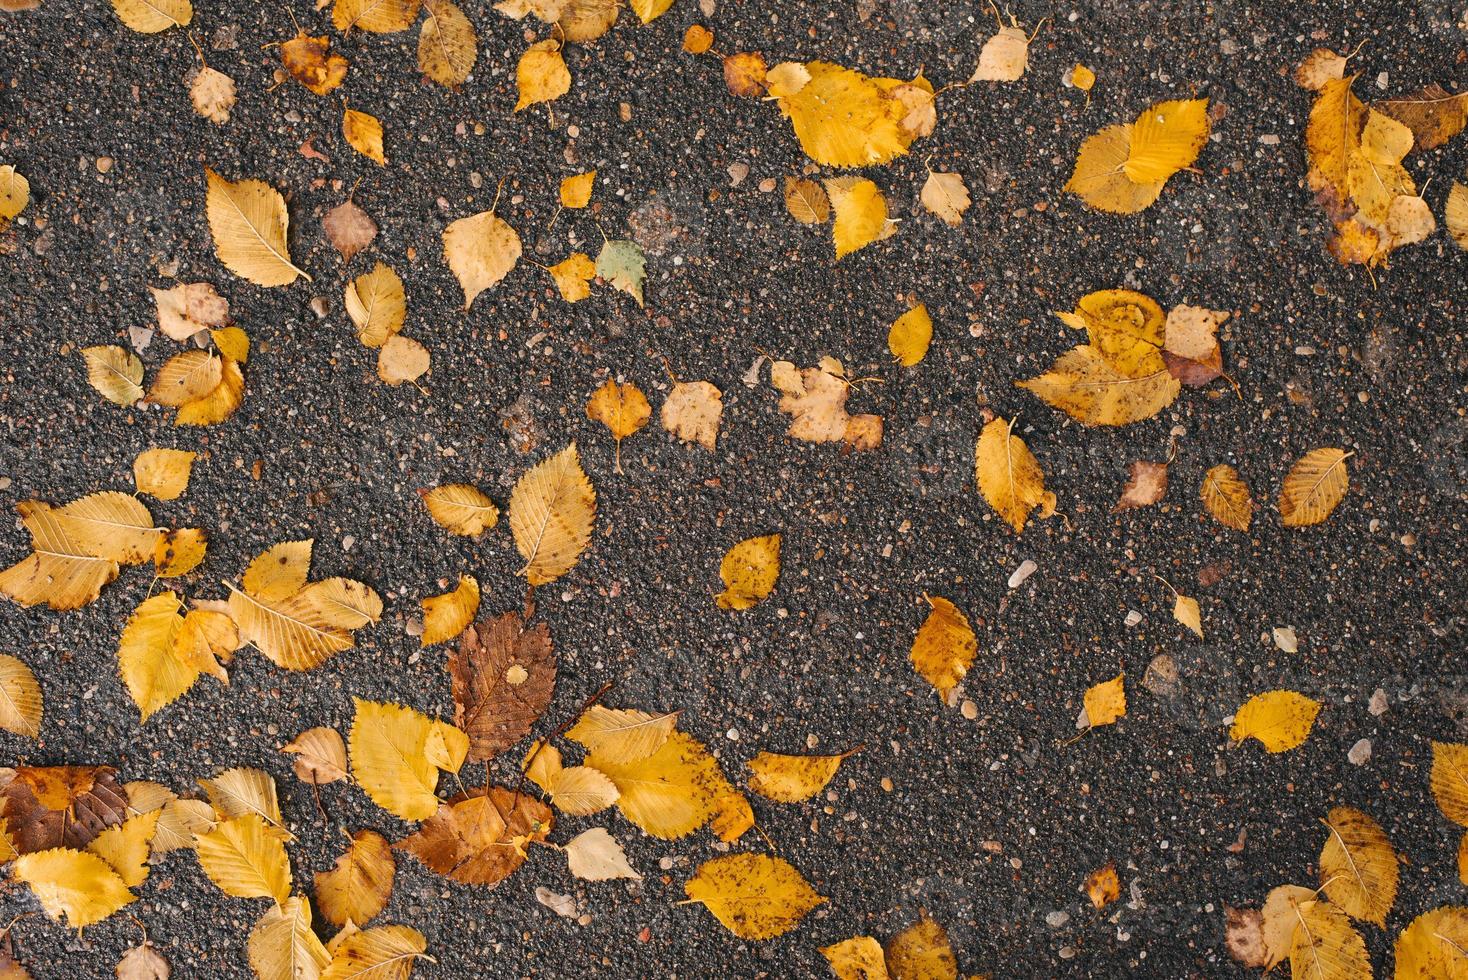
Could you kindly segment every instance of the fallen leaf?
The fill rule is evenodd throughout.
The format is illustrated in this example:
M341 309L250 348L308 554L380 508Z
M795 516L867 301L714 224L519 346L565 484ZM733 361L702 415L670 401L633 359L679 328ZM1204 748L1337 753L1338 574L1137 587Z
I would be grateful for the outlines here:
M930 171L920 193L920 201L927 210L938 217L951 227L958 227L962 221L962 215L971 205L970 194L961 176L956 173Z
M585 208L589 203L592 193L597 172L593 170L564 178L561 182L559 188L559 197L561 206L570 209L578 209Z
M134 354L114 345L84 347L81 352L87 365L89 384L105 398L115 404L128 407L143 399L145 392L141 384L144 374L142 362Z
M803 150L815 163L830 167L853 168L887 163L906 152L921 130L901 125L914 107L898 96L896 90L906 84L932 97L932 86L920 75L909 83L899 79L873 78L856 71L820 60L803 64L785 63L768 72L769 94L775 98L783 115L789 119Z
M568 738L579 743L600 759L619 765L625 765L646 759L661 749L675 729L678 713L655 714L631 709L612 709L599 705L591 705L566 734Z
M516 482L509 505L509 522L516 546L526 563L522 571L530 585L543 585L558 579L574 566L590 543L596 508L595 491L582 469L577 448L573 441L566 449L536 465Z
M614 379L609 379L587 400L586 411L588 418L599 421L608 428L614 439L616 447L614 468L617 473L623 472L620 465L620 445L622 440L640 430L650 420L651 408L641 390L631 383L618 384Z
M370 114L346 108L343 115L342 134L347 143L358 152L381 165L385 165L386 161L383 140L384 135L381 121Z
M426 15L422 23L418 48L418 62L421 71L434 82L447 87L457 87L467 80L477 60L477 37L473 25L459 8L446 0L423 0L423 9Z
M1248 488L1232 465L1220 464L1209 469L1205 475L1201 490L1201 496L1205 507L1212 516L1222 524L1240 531L1247 531L1251 523L1254 506Z
M821 792L835 775L841 764L850 754L811 756L784 755L762 751L746 764L753 774L748 781L750 789L762 796L778 802L795 803L809 799Z
M925 305L920 303L914 306L892 323L888 335L888 349L903 367L911 367L921 362L926 355L932 339L933 329L932 322Z
M728 550L721 561L720 574L726 589L715 598L720 609L741 610L751 608L773 590L780 572L780 555L781 535L772 535L749 538L739 542Z
M830 218L830 201L821 185L809 179L786 176L784 184L784 199L788 212L801 224L823 224Z
M39 737L43 711L42 691L31 669L22 661L12 655L0 654L0 728L21 736L34 739Z
M981 49L978 65L969 80L969 84L980 81L1014 82L1020 79L1026 71L1028 60L1029 37L1016 20L1007 28L1001 24L997 33L989 37Z
M886 967L894 980L958 980L956 961L945 929L922 913L918 922L887 941L886 949Z
M475 536L496 525L499 518L499 510L490 498L477 488L467 484L446 484L420 493L430 515L434 521L454 534L464 536Z
M447 661L455 707L455 724L469 736L469 757L475 761L491 760L528 733L549 704L555 685L556 661L548 626L542 622L528 627L519 614L512 611L482 621L466 629Z
M133 31L146 34L158 33L172 27L186 27L191 22L193 12L189 0L112 0L113 9L123 24Z
M1111 512L1116 513L1156 504L1165 496L1168 483L1168 464L1165 462L1139 461L1131 463L1129 479Z
M1083 698L1083 709L1077 727L1083 730L1113 724L1125 715L1127 706L1124 685L1124 674L1120 674L1111 680L1096 684L1087 689Z
M223 360L209 351L194 349L173 356L161 366L147 395L148 402L173 407L178 407L205 397L217 387L223 378Z
M1168 312L1164 328L1165 336L1163 356L1170 372L1184 384L1198 386L1208 383L1222 374L1222 353L1216 335L1218 327L1229 318L1229 312L1179 304Z
M1094 908L1101 909L1120 897L1120 885L1114 861L1090 873L1085 880L1084 889Z
M1437 84L1431 84L1409 95L1378 101L1374 108L1408 127L1413 135L1412 151L1425 151L1441 146L1462 131L1468 123L1468 92L1450 93Z
M1037 461L1023 441L1012 433L1015 420L1007 421L997 417L984 426L976 447L976 481L987 503L1018 533L1023 531L1032 510L1039 508L1039 519L1046 519L1055 513L1056 497L1044 488L1044 476Z
M357 331L358 340L367 347L379 348L402 329L406 316L406 299L402 281L394 270L378 261L371 271L355 278L345 289L344 304L347 313Z
M209 653L199 656L194 648L181 641L181 631L186 618L178 613L182 603L176 593L169 591L152 597L138 606L123 629L118 648L119 672L144 721L188 691L205 671L215 675L220 669Z
M1236 712L1229 736L1237 743L1251 737L1257 739L1270 753L1278 753L1298 747L1306 740L1321 707L1319 703L1297 692L1286 690L1275 690L1255 695Z
M1282 523L1288 527L1302 527L1321 523L1330 515L1346 494L1349 482L1346 461L1352 454L1336 448L1313 449L1295 463L1283 483L1278 503Z
M716 800L725 778L705 747L685 733L672 731L660 748L643 758L621 764L599 751L592 751L584 763L606 774L618 790L617 808L627 819L652 836L665 840L680 839L708 822L716 813Z
M1068 84L1089 95L1096 81L1096 74L1092 69L1082 63L1077 63L1072 68L1067 77Z
M711 48L714 41L714 34L703 26L695 24L689 26L685 32L682 44L682 50L687 53L694 54L703 54Z
M167 290L150 288L157 310L159 329L171 339L182 342L188 340L201 330L224 326L229 320L229 305L209 283L179 284Z
M620 0L567 0L556 22L568 42L580 44L590 43L603 35L614 25L621 8Z
M1017 386L1029 390L1047 403L1088 425L1123 425L1153 417L1174 402L1182 387L1170 373L1160 354L1153 352L1141 362L1138 373L1130 376L1118 371L1098 348L1081 344L1062 355L1049 371L1033 379L1017 382Z
M162 810L155 810L131 816L119 824L103 831L87 845L87 850L103 859L118 875L126 887L133 888L141 886L148 877L150 870L148 863L152 842Z
M1266 967L1269 955L1262 934L1263 917L1260 910L1234 908L1225 904L1225 946L1231 958L1245 967L1254 968Z
M478 610L480 599L480 591L477 581L470 575L461 575L456 589L448 594L423 598L424 630L419 643L424 647L451 640L459 636L472 621Z
M9 843L20 853L25 854L61 847L83 849L104 830L125 820L127 805L126 796L111 767L77 766L33 767L18 766L9 782L0 792Z
M388 812L408 821L426 820L438 812L440 803L435 794L439 776L438 768L428 759L428 744L435 725L433 720L415 710L397 704L373 702L354 697L356 713L349 737L352 774L372 801Z
M219 772L214 777L198 780L208 795L211 804L219 815L226 818L249 815L258 816L278 833L283 831L283 820L273 776L263 770L246 767L236 767Z
M291 77L316 95L326 95L341 85L348 69L348 60L341 55L329 53L328 37L324 36L309 36L302 30L294 37L280 44L280 54L283 67Z
M375 927L354 932L333 950L330 962L322 974L320 980L407 980L412 970L413 961L418 958L432 960L426 953L426 942L422 934L408 926L394 924Z
M874 415L851 416L845 408L852 384L846 377L844 366L835 358L823 357L817 366L799 370L790 361L775 361L771 367L771 383L782 395L778 406L780 411L793 417L787 433L792 438L815 443L843 441L856 450L871 450L881 444L882 418Z
M78 930L101 921L135 900L117 874L97 855L65 848L56 848L36 853L21 854L11 865L11 879L29 885L44 911L55 921L61 922L64 915L66 926Z
M1367 814L1348 806L1337 806L1330 811L1325 822L1329 834L1318 859L1322 891L1347 915L1383 926L1396 897L1399 874L1398 858L1380 825Z
M619 793L614 783L606 775L591 767L582 765L564 768L557 771L549 781L547 792L552 796L552 804L564 813L573 816L586 816L605 810L617 801Z
M311 929L311 912L309 902L300 896L293 896L279 905L270 907L252 928L247 945L248 961L258 980L312 980L319 977L330 960L330 955Z
M1089 206L1104 211L1123 214L1137 213L1154 203L1171 175L1193 163L1207 141L1210 129L1207 111L1208 99L1164 101L1145 109L1131 125L1110 125L1088 138L1081 146L1072 175L1064 189L1081 197Z
M340 579L327 581L337 584L333 589L317 589L306 582L312 546L311 540L279 544L258 556L245 571L241 589L230 588L228 608L243 642L253 644L271 661L288 670L307 670L320 665L333 654L354 647L352 631L357 625L343 625L343 613L348 623L374 622L381 615L382 604L375 592L363 584ZM338 590L350 587L352 608L344 610Z
M1468 968L1468 908L1444 906L1418 915L1398 936L1395 947L1395 980L1461 980Z
M138 491L165 501L177 499L187 489L193 461L197 454L190 451L161 448L153 448L140 453L135 459L133 465L134 481Z
M171 975L171 967L165 958L157 952L151 942L145 941L142 945L131 948L125 952L116 967L117 980L168 980Z
M518 112L531 105L555 100L570 90L572 80L561 53L562 43L552 38L530 45L522 55L517 65L516 73L519 96L514 111Z
M296 776L304 782L314 785L324 785L348 778L348 763L345 743L338 731L329 727L315 727L302 732L281 750L296 755L293 766Z
M370 33L393 33L405 30L412 25L420 10L421 0L335 0L332 17L335 27L345 35L354 27Z
M723 409L721 390L708 381L676 382L661 408L660 419L664 429L686 443L696 442L712 452L715 448Z
M741 97L752 98L761 98L766 93L767 64L759 52L739 52L723 58L723 74L726 85L731 94Z
M819 949L838 980L888 980L889 976L882 947L877 940L869 936L857 936Z
M916 671L925 679L946 699L949 693L964 677L972 665L977 649L976 637L966 617L952 602L942 597L925 596L931 608L927 617L915 636L910 652L910 658Z
M1303 978L1315 977L1319 980L1372 980L1371 962L1363 940L1340 909L1324 901L1298 903L1295 909L1297 921L1290 948L1291 976Z
M290 862L280 837L258 814L248 813L220 821L211 831L197 836L196 849L201 869L225 894L241 898L272 897L279 906L289 898L291 878Z
M794 929L808 912L827 901L814 891L796 869L783 859L761 854L739 853L710 859L702 864L693 878L685 883L685 892L691 902L702 904L731 932L743 939L756 940L776 937Z
M570 840L564 847L569 870L575 877L591 881L601 881L626 878L640 881L642 876L631 867L620 844L603 828L597 827L583 832Z
M895 224L889 221L885 198L875 183L865 178L848 176L825 179L824 184L834 213L833 236L836 258L839 259L876 241L889 237L895 229Z
M514 229L490 210L452 222L442 233L445 259L461 285L465 298L464 309L468 310L476 297L482 292L501 281L516 265L521 255L521 241Z
M1343 78L1348 58L1338 54L1329 48L1315 48L1295 68L1294 79L1300 87L1313 91L1319 91L1329 82Z
M603 245L595 261L596 276L635 299L640 307L644 305L645 257L639 246L631 240L607 240Z
M79 498L53 512L66 539L86 554L128 565L142 564L151 560L155 543L164 530L153 526L153 520L146 507L137 499L119 491L104 491Z
M1203 638L1203 633L1200 608L1196 599L1188 596L1176 595L1173 610L1173 616L1176 621L1196 634L1199 639Z
M1292 948L1296 929L1300 923L1299 907L1317 901L1317 890L1294 885L1280 885L1270 891L1261 910L1260 937L1264 946L1265 957L1262 965L1267 971L1289 957Z
M546 271L552 276L563 299L573 304L590 296L590 280L596 276L596 266L588 256L580 252L575 252L566 259L553 266L546 267Z
M264 181L249 179L231 182L205 167L208 188L206 209L217 256L231 272L261 286L277 286L292 283L299 276L311 282L311 277L291 263L287 247L288 214L284 198Z
M361 830L352 835L350 845L329 870L316 873L314 883L317 904L326 920L339 927L349 922L365 924L381 912L386 905L393 888L395 865L391 846L385 838L372 830Z
M467 884L494 886L520 867L526 856L525 845L545 838L553 827L554 819L550 809L530 796L499 787L472 790L454 797L421 825L416 833L397 843L394 847L411 853L429 868L446 877Z
M414 382L429 370L431 365L431 354L422 344L401 334L389 335L380 348L377 363L377 375L385 384L394 387L406 382Z
M1455 243L1462 249L1468 249L1468 185L1455 182L1450 191L1445 207L1444 222Z
M349 263L355 255L374 240L378 232L378 225L365 211L352 200L348 199L327 212L323 219L323 228L332 246L341 254L344 263Z

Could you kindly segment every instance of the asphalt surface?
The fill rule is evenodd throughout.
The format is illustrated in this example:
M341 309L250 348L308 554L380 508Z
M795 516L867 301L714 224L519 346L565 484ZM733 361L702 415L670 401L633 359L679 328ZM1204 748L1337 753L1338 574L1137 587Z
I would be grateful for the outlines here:
M414 491L446 481L474 481L502 503L527 467L576 439L599 497L595 543L574 571L536 596L559 653L560 682L539 731L552 731L606 681L612 706L676 710L736 779L754 752L865 749L846 762L824 801L754 804L762 829L830 902L779 940L740 942L700 907L674 905L697 864L722 849L706 830L673 844L644 837L616 813L563 821L551 839L605 824L646 880L578 883L547 850L492 892L446 882L404 857L385 920L419 928L434 958L416 976L824 976L819 947L863 932L885 939L926 911L949 930L963 971L1001 976L1243 977L1223 950L1224 907L1257 904L1274 884L1312 882L1327 809L1349 803L1377 817L1404 858L1401 891L1386 930L1363 928L1380 975L1396 933L1422 911L1462 899L1454 862L1459 837L1428 794L1429 739L1468 739L1463 580L1468 459L1461 254L1443 234L1399 252L1375 280L1325 253L1325 220L1304 186L1303 128L1310 102L1287 72L1311 47L1359 45L1362 96L1463 83L1466 33L1454 4L1017 4L1027 25L1049 14L1022 82L944 92L937 131L892 166L870 170L902 222L896 236L834 264L828 231L798 226L762 184L808 164L774 105L727 95L716 58L679 52L685 27L706 23L719 51L835 61L874 74L966 80L993 19L978 3L719 3L711 17L687 0L647 28L628 15L600 42L567 52L574 88L554 105L511 114L523 26L470 2L482 42L475 76L457 93L419 81L415 31L338 42L352 65L340 94L385 122L389 165L379 169L340 140L341 101L271 80L292 13L314 33L336 34L310 3L200 2L193 27L213 66L236 78L241 98L223 128L192 115L183 78L197 58L183 33L131 34L100 0L46 0L43 9L0 17L0 157L30 178L33 200L0 256L0 505L131 487L131 459L152 444L200 451L186 496L150 506L159 522L208 528L211 552L181 590L211 599L262 549L283 539L316 538L315 576L356 576L381 592L388 611L351 652L297 675L243 651L223 689L209 679L143 727L115 671L118 633L149 587L146 569L127 569L93 606L67 615L0 604L2 647L35 667L47 699L40 742L0 734L0 759L32 764L103 763L181 791L225 766L261 766L278 777L299 890L341 851L341 828L409 832L350 786L324 787L325 821L278 747L310 725L349 726L354 695L452 716L444 648L421 651L406 629L420 598L476 574L486 615L521 606L524 590L507 525L461 540L432 525ZM1075 341L1050 311L1114 285L1237 312L1223 330L1228 384L1187 391L1158 418L1117 430L1085 430L1016 388ZM155 317L148 287L171 284L165 273L217 285L254 342L243 409L209 430L172 429L164 411L113 407L87 387L80 346L119 343ZM1196 164L1139 217L1101 216L1060 191L1082 138L1156 100L1195 95L1213 100L1215 133ZM466 312L438 242L444 224L487 207L506 176L500 210L541 263L630 234L648 247L647 311L608 288L571 307L528 261ZM223 896L183 851L157 867L130 909L181 977L246 977L245 937L264 905ZM316 281L264 290L227 274L213 254L204 214L204 166L278 186L290 199L292 256ZM809 364L829 353L864 377L850 408L886 417L885 444L869 455L789 441L773 389L739 380L761 352ZM680 378L713 380L727 404L717 452L680 444L654 425L626 441L617 477L610 438L582 407L608 373L637 382L657 408L668 385L663 359ZM426 393L381 385L340 304L343 284L383 259L408 285L408 331L433 352ZM1014 536L982 503L971 478L982 404L1019 423L1065 514ZM906 660L927 593L953 598L979 630L980 658L964 687L978 717L944 706ZM105 977L139 930L122 914L77 936L38 915L14 926L17 951L38 978ZM1279 757L1229 745L1224 721L1249 695L1278 686L1308 692L1326 705L1306 746ZM1350 495L1321 528L1282 529L1272 502L1292 460L1318 445L1352 449ZM736 540L781 531L785 570L773 596L744 614L715 608L719 556ZM1204 470L1234 463L1262 506L1247 536L1209 521L1196 496ZM381 236L345 270L320 221L360 178L356 199L381 225ZM1185 429L1162 506L1112 515L1132 460L1165 458L1173 427ZM917 206L924 162L963 174L975 198L961 228L949 229ZM936 339L920 367L895 366L884 334L911 294L929 306ZM1068 745L1086 686L1127 672L1128 717ZM1435 213L1468 160L1463 139L1408 162ZM560 178L594 166L600 210L552 218ZM1115 861L1123 900L1096 912L1078 889L1089 871ZM1154 572L1202 603L1205 643L1171 621L1171 597ZM533 899L537 885L575 896L590 924L563 919ZM1091 103L1059 80L1079 60L1098 72ZM37 907L24 888L0 897L0 921ZM1143 683L1156 656L1174 658L1178 684ZM0 556L19 561L29 541L5 521ZM175 346L160 336L141 354L151 373ZM1293 625L1300 652L1281 653L1268 635ZM1027 557L1039 570L1014 591L1005 580ZM1361 738L1373 743L1366 765L1346 759Z

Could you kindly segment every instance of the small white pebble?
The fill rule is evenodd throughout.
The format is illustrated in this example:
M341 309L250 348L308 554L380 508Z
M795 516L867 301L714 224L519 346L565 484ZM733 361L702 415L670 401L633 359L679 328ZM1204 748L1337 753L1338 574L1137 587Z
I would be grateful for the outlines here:
M1137 625L1143 620L1143 616L1139 611L1133 610L1129 610L1124 620L1124 625L1129 628Z
M1360 766L1369 762L1372 756L1372 741L1364 738L1357 741L1348 752L1348 760L1355 765Z
M1008 579L1008 587L1012 589L1016 588L1031 576L1038 568L1037 564L1032 560L1026 558Z
M1383 689L1379 688L1373 692L1368 704L1368 711L1374 717L1379 717L1385 713L1388 709L1388 697L1386 693Z
M1295 654L1298 650L1298 640L1294 628L1290 626L1284 627L1275 627L1272 632L1273 640L1277 648L1284 652Z

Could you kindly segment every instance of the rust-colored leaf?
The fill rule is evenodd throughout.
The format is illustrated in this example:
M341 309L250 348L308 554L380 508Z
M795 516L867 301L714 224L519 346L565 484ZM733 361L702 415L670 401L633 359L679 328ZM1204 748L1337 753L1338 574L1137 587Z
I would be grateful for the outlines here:
M463 632L457 649L448 659L455 708L455 725L470 736L469 759L478 761L491 759L526 735L547 706L553 692L556 670L555 656L548 628L544 622L527 627L519 613L512 611L474 624Z

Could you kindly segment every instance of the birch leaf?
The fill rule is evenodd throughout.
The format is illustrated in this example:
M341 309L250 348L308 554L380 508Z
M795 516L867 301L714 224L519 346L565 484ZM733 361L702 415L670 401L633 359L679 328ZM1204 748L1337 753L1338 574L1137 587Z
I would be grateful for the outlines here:
M427 491L420 491L425 505L434 521L454 534L464 536L475 536L496 525L499 517L499 511L493 501L476 488L467 484L446 484Z
M123 629L118 648L119 672L144 721L188 691L198 679L201 672L200 665L177 641L185 619L179 612L181 604L176 593L169 591L152 597L138 606Z
M454 639L471 623L478 610L480 601L480 589L476 580L470 575L461 575L456 589L450 593L424 598L422 602L424 629L420 642L425 647Z
M263 770L246 767L236 767L221 771L213 777L199 780L217 813L224 817L257 815L276 831L283 831L283 822L274 778Z
M1055 514L1056 496L1044 488L1044 476L1036 459L1022 440L1011 433L1015 420L1007 421L997 417L985 425L976 448L976 478L980 491L990 506L1018 533L1023 532L1031 511L1038 507L1041 520Z
M1336 448L1314 449L1296 462L1284 480L1278 504L1283 524L1288 527L1303 527L1321 523L1330 515L1346 494L1349 482L1346 461L1352 454Z
M465 630L447 663L455 706L455 724L469 736L469 755L476 761L490 760L527 734L548 705L554 692L556 662L549 629L543 622L528 627L519 614L512 611L481 622Z
M175 27L187 27L192 19L192 8L189 0L112 0L112 6L119 19L130 29L138 33L153 34Z
M410 976L414 960L418 958L433 959L425 954L426 941L419 931L403 925L385 925L354 932L335 948L330 962L321 976L321 980L406 980Z
M17 172L14 165L0 165L0 223L7 222L16 217L29 203L29 182L24 176Z
M291 874L289 860L280 837L258 814L249 813L221 821L210 831L197 837L196 851L204 873L226 894L242 898L269 897L281 905L289 896Z
M552 582L570 570L590 543L595 514L595 491L582 469L577 448L574 442L558 454L536 465L516 482L509 505L509 521L516 546L527 563L522 571L531 586Z
M1050 370L1038 377L1016 383L1084 424L1116 426L1151 418L1173 403L1181 389L1180 382L1172 376L1160 354L1154 353L1143 361L1138 375L1128 377L1112 366L1098 349L1090 345L1079 345L1061 356Z
M342 130L343 137L352 148L380 165L385 165L386 161L383 140L383 126L378 118L370 114L347 108L343 113Z
M129 407L144 397L145 392L141 384L144 372L142 363L135 354L113 345L85 347L81 351L87 366L89 384L109 401L124 407Z
M391 847L385 838L372 830L361 830L352 835L350 846L329 870L317 873L314 878L316 900L324 918L340 928L348 922L365 924L379 914L386 905L393 888L395 865Z
M1395 948L1395 980L1465 980L1468 976L1468 908L1444 906L1419 915L1398 936Z
M431 354L422 344L401 334L393 334L388 337L379 349L377 365L377 374L384 383L392 387L408 382L414 382L429 370L431 365Z
M1294 931L1290 953L1291 976L1303 980L1372 980L1371 961L1363 940L1340 909L1325 901L1301 902L1296 907L1297 926Z
M1112 513L1118 513L1141 507L1154 505L1164 497L1168 486L1168 463L1140 460L1131 464L1129 478L1119 499L1112 509Z
M1296 67L1293 77L1297 85L1311 91L1319 91L1329 82L1343 78L1348 59L1327 48L1315 48Z
M571 86L571 77L561 53L562 43L552 38L530 45L521 56L517 65L516 74L519 96L513 111L518 112L534 104L550 102L567 93Z
M781 535L776 534L746 539L731 547L721 561L720 574L726 589L716 597L716 604L722 609L742 610L750 608L772 591L780 574L780 553Z
M1205 475L1201 490L1201 497L1207 511L1218 521L1228 527L1247 532L1251 522L1254 506L1248 487L1233 467L1225 464L1220 464L1209 469Z
M406 315L406 299L402 281L394 270L379 261L371 271L355 278L345 289L344 304L347 314L356 328L359 341L368 347L379 348L402 329Z
M1430 780L1432 794L1443 815L1458 825L1468 827L1468 745L1432 741L1433 757Z
M912 644L910 657L916 671L946 698L951 690L961 681L973 663L977 648L976 637L966 617L952 602L944 598L927 596L931 609Z
M18 735L34 739L39 736L43 710L42 691L31 669L22 661L12 655L0 654L0 728Z
M230 111L236 102L237 88L232 77L206 65L200 65L193 74L189 84L190 101L196 114L218 125L228 122Z
M45 602L50 608L60 611L79 608L96 600L102 587L115 579L119 570L118 562L97 557L74 538L72 528L63 522L61 511L39 501L22 501L16 508L32 539L33 554L0 573L0 592L26 607Z
M1201 610L1196 599L1191 597L1179 595L1174 600L1173 616L1176 621L1196 634L1199 639L1203 638L1203 633L1201 617Z
M886 966L894 980L958 980L956 961L946 932L941 925L922 914L918 922L889 940L886 946Z
M962 215L971 205L970 194L961 176L955 172L930 172L920 193L920 200L924 207L951 227L958 227L962 221Z
M1463 130L1468 122L1468 92L1450 93L1437 84L1431 84L1409 95L1380 101L1374 107L1386 115L1407 126L1413 134L1412 150L1420 152L1433 149L1444 144Z
M622 878L640 880L642 876L631 867L620 844L603 828L598 827L583 832L570 840L564 847L569 871L578 878L591 881L602 881Z
M554 806L565 814L573 816L586 816L605 810L617 801L619 793L614 783L604 774L592 767L583 765L563 768L554 774L550 781L549 791Z
M1444 223L1449 233L1460 249L1468 249L1468 185L1455 182L1451 189L1445 206Z
M715 450L723 408L721 391L708 381L676 382L661 408L660 419L664 429L686 443L696 443L711 451Z
M882 947L875 938L868 936L857 936L820 949L837 980L888 980L889 976Z
M912 367L921 362L925 356L931 343L933 331L932 321L924 304L919 303L898 318L889 328L888 349L903 367Z
M417 832L394 846L411 853L429 868L450 879L468 884L494 886L518 869L525 861L529 844L546 838L555 823L549 808L531 796L499 787L474 789L452 799L421 825Z
M90 853L60 847L18 856L11 865L11 879L29 886L48 916L60 923L64 917L67 926L78 930L101 921L135 900L120 878L102 859Z
M787 63L769 71L770 92L791 124L804 152L815 162L830 167L863 167L886 163L907 152L912 140L922 132L922 128L902 125L911 110L896 93L904 84L932 96L932 86L920 75L909 84L898 79L876 78L833 64L814 60L803 65ZM729 82L729 62L725 62L725 76Z
M193 452L164 448L152 448L141 453L134 459L133 470L135 485L139 492L148 494L160 500L173 500L182 495L188 485L192 463L197 454Z
M89 555L129 565L143 564L151 560L154 545L163 530L153 526L153 520L146 507L137 499L119 491L102 491L73 501L54 512L67 538Z
M731 932L743 939L756 940L777 937L795 928L808 912L825 902L825 898L814 891L796 869L785 860L761 854L740 853L715 858L703 863L694 877L684 885L690 901L702 904Z
M201 330L224 326L229 320L229 304L209 283L183 283L166 290L149 287L156 305L159 329L171 339L182 342L188 340Z
M1255 695L1238 710L1229 735L1236 743L1252 736L1273 754L1296 748L1306 740L1321 706L1318 702L1290 690L1276 690Z
M826 179L824 183L834 213L833 236L836 258L840 259L876 241L889 237L895 230L895 224L889 220L885 198L875 183L865 178L846 176Z
M118 875L126 887L133 888L141 886L149 874L150 847L161 815L161 809L131 816L121 823L103 831L87 845L87 850L103 859Z
M1124 684L1124 675L1120 674L1116 678L1096 684L1087 689L1083 698L1083 708L1077 728L1085 729L1114 724L1118 720L1125 716L1127 708Z
M405 30L412 25L420 10L421 0L336 0L332 13L332 19L336 28L345 35L354 27L370 33L393 33Z
M465 298L464 309L468 310L479 294L502 280L515 266L521 255L521 241L515 229L489 211L453 221L443 232L443 247L446 261L461 285Z
M211 232L219 259L231 272L261 286L277 286L292 283L297 277L312 278L291 263L287 247L288 215L284 198L264 181L249 179L231 182L205 167L208 188L206 208Z
M1028 61L1029 35L1016 23L1006 27L1001 27L997 33L988 38L981 50L978 65L968 82L987 81L1012 82L1020 79L1026 71Z
M247 945L248 961L258 980L318 980L331 957L311 928L311 912L308 900L295 895L280 905L269 908L251 930Z
M293 740L282 748L284 752L294 754L293 770L298 778L309 784L322 785L348 778L348 763L345 743L337 730L329 727L315 727L302 732Z
M786 176L784 184L784 199L787 210L799 223L808 225L823 224L830 218L830 205L828 197L820 184L808 179Z
M674 840L685 836L704 824L715 814L715 793L724 778L715 761L703 745L684 733L673 731L657 751L639 760L622 764L599 752L590 752L584 763L602 772L610 778L619 792L618 809L627 819L652 836L665 840Z
M746 764L753 774L749 780L749 787L760 795L777 802L794 803L809 799L820 793L827 786L849 754L814 756L800 756L784 755L762 751Z
M291 77L316 95L326 95L342 84L349 66L346 57L329 52L329 43L326 36L309 36L302 29L292 38L280 44L279 49L283 67Z
M210 351L194 349L175 355L161 366L147 395L150 402L167 406L177 407L204 397L214 390L223 379L223 362Z
M605 242L595 262L596 276L635 299L641 308L644 304L645 258L641 249L635 242L628 240L610 240Z
M678 713L655 714L631 709L612 709L592 704L565 735L603 760L619 765L625 765L645 759L661 749L676 728Z
M1380 824L1364 813L1351 807L1341 806L1332 809L1325 821L1329 834L1318 860L1323 891L1339 908L1352 917L1383 926L1396 897L1399 874L1399 861Z
M578 302L590 296L590 280L596 276L596 266L588 256L580 252L575 252L563 261L552 266L546 267L546 271L551 275L563 299L570 303Z
M418 48L419 69L434 82L447 87L457 87L467 80L477 60L477 37L473 25L459 8L446 0L424 0L423 9L426 15L422 23Z
M327 212L323 219L322 225L328 239L332 245L341 255L344 263L350 263L353 257L375 239L379 230L377 224L362 208L349 198Z
M433 816L440 808L435 794L439 776L438 769L427 759L427 743L433 727L433 720L412 709L389 703L378 703L355 698L356 713L349 737L352 773L368 796L380 807L407 821L421 821Z
M593 170L564 178L559 185L559 197L561 206L570 209L581 209L587 206L591 197L597 172Z
M609 379L593 393L586 405L587 416L605 425L615 439L615 472L622 472L620 464L620 444L622 440L640 430L650 420L651 408L643 392L631 383L619 384L613 379Z

